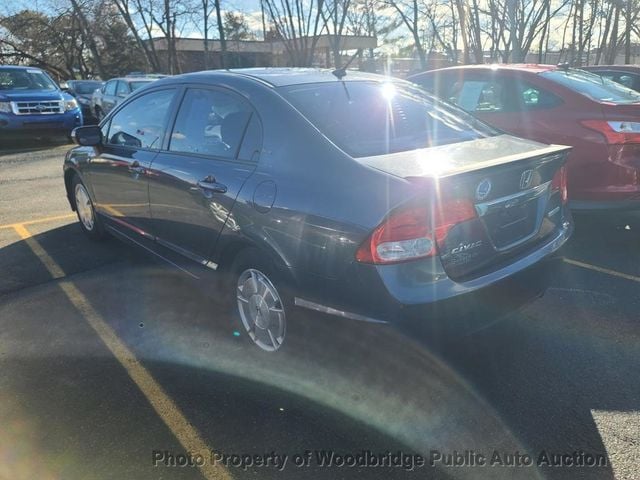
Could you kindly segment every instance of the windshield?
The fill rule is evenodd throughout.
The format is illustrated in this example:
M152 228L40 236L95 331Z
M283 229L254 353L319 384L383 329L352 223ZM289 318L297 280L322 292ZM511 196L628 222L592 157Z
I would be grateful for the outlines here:
M91 81L84 81L80 82L76 81L71 83L73 89L76 93L81 94L89 94L93 93L96 89L100 88L103 82Z
M541 73L540 75L558 83L576 92L586 96L598 102L603 102L619 104L627 104L640 102L640 93L635 91L609 79L584 71L570 69L566 71L560 70L549 71Z
M52 80L43 72L37 69L0 69L0 90L57 90L58 88Z
M289 86L279 89L284 97L317 127L322 133L343 150L354 157L375 156L445 144L466 141L496 135L496 131L478 121L473 117L445 103L438 101L420 89L397 83L351 82L322 83Z
M152 82L150 81L137 81L135 82L130 82L131 91L134 91Z

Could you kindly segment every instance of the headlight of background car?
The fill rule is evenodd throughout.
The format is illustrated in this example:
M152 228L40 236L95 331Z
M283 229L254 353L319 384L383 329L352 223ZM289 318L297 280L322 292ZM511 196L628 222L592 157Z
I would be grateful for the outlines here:
M85 105L87 105L91 102L88 99L81 97L77 99L80 104Z
M78 104L76 100L75 99L71 99L66 101L65 106L66 111L72 110L77 108L78 106Z
M12 111L10 102L0 102L0 113L11 113L11 111Z

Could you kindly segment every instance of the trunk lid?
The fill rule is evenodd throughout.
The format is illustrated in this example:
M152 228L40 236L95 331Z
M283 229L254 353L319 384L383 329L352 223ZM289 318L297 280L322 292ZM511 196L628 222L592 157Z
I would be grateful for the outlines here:
M635 121L640 121L640 103L628 104L614 104L600 103L605 120L610 121L622 120Z
M414 185L432 192L435 208L446 208L458 201L472 202L477 214L476 218L458 224L450 229L443 243L437 246L446 273L453 279L464 279L498 268L518 255L523 255L562 227L563 217L561 196L552 190L552 179L564 163L570 147L546 145L506 135L482 139L415 151L357 159L366 165L409 180Z

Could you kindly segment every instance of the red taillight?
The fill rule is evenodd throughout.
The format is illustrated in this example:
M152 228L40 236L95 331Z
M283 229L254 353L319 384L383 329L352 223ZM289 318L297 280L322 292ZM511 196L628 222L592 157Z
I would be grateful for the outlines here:
M471 201L459 199L457 200L451 200L443 202L440 208L437 209L434 216L434 224L435 238L438 245L442 245L450 229L458 224L476 217L476 211L474 206Z
M621 144L640 143L640 124L636 122L616 121L594 120L586 120L579 123L590 129L600 133L605 137L607 144Z
M436 245L443 243L450 229L458 223L475 218L476 214L473 204L466 200L455 200L442 203L441 207L432 213L430 207L420 206L401 209L390 214L372 233L359 248L356 254L356 258L359 262L381 264L396 263L431 256L437 253Z
M566 204L568 200L567 181L567 173L566 166L562 166L556 173L552 179L551 188L552 192L560 192L562 203Z

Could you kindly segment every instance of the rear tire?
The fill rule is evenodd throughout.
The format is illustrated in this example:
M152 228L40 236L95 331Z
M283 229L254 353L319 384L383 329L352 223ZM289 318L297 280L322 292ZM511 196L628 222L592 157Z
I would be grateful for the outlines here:
M254 348L257 347L266 352L272 352L281 351L287 337L287 317L291 310L283 285L272 262L265 259L256 248L241 251L231 267L230 285L233 290L232 308L234 321L234 325Z
M96 213L88 191L78 175L74 175L72 182L72 192L80 226L83 231L90 239L95 241L105 239L106 233L103 224L100 218Z

